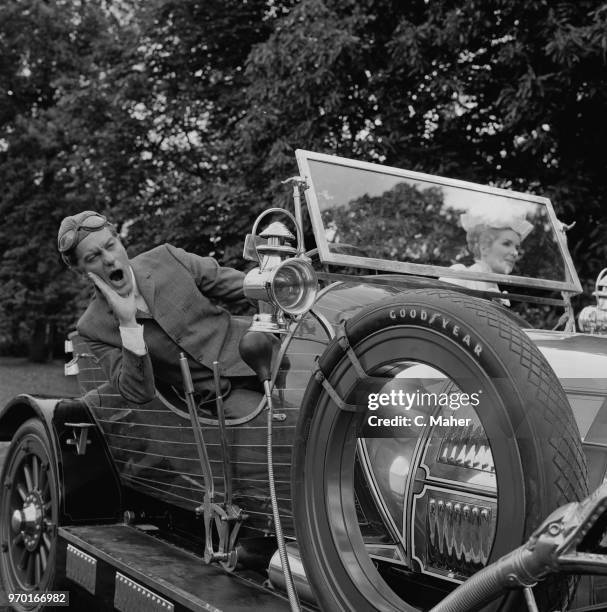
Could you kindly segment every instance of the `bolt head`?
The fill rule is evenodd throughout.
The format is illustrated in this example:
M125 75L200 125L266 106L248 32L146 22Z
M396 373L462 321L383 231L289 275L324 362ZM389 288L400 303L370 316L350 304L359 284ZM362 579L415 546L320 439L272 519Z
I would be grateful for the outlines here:
M562 529L561 525L557 523L553 523L549 525L548 529L548 533L553 536L557 536L561 533Z

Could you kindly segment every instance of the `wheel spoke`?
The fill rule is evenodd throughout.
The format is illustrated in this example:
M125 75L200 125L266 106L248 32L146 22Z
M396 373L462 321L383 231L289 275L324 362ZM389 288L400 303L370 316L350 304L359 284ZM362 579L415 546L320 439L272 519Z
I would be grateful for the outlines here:
M45 547L44 542L42 542L40 548L40 557L42 569L43 572L46 571L47 563L47 553Z
M26 574L29 585L34 585L35 575L35 571L34 554L32 553L28 556Z
M32 482L32 478L30 469L28 465L24 464L23 467L23 471L25 478L27 488L28 492L33 490Z
M51 540L47 533L44 533L42 536L44 542L50 553L51 547Z
M39 458L34 455L32 455L32 463L33 481L33 485L34 489L39 489L39 466L38 459Z
M18 483L16 487L19 495L20 496L22 501L24 501L27 496L27 492L24 487L22 483Z
M29 559L30 554L28 550L25 548L22 552L21 557L19 561L18 566L21 570L25 570Z
M44 495L45 490L48 486L48 482L46 477L47 475L46 470L44 465L42 465L40 470L39 473L39 477L38 490Z
M40 585L42 572L41 565L41 561L40 550L35 553L34 561L35 565L34 576L35 574L35 580L34 585Z

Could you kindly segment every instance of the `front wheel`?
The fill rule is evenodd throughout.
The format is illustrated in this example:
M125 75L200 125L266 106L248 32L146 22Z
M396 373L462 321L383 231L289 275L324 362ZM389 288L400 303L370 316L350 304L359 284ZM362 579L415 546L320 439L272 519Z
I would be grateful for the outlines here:
M43 424L37 419L30 419L19 427L13 438L8 451L1 477L2 491L0 501L0 541L2 549L0 560L0 571L5 592L32 594L32 603L12 604L14 609L30 612L43 606L34 602L36 595L52 589L54 584L57 548L57 532L59 499L56 470L50 441Z
M343 340L332 341L318 363L321 371L308 385L300 413L293 464L293 505L297 537L306 571L323 611L380 610L388 612L429 609L466 578L523 542L548 513L567 502L583 498L587 492L586 467L578 431L567 399L552 369L524 332L490 303L452 291L424 289L407 291L396 298L369 307L348 321L344 330L354 357ZM571 582L564 579L548 581L535 589L541 610L554 610L571 592ZM402 391L409 407L391 405L382 415L389 418L384 428L372 427L371 390L376 404L381 392ZM519 610L525 607L518 594L511 594L492 605L492 610ZM419 426L405 425L395 417L417 417Z

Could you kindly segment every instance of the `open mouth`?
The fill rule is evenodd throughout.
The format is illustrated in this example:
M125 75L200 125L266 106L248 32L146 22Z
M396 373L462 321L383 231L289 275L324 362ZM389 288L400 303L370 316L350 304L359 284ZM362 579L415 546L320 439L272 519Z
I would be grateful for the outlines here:
M118 269L113 271L109 274L109 278L111 282L115 283L119 283L123 281L124 277L124 273L122 269Z

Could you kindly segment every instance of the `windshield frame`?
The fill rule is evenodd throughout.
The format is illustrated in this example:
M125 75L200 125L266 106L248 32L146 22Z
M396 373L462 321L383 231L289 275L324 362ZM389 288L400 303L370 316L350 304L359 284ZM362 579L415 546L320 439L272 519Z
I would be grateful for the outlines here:
M574 294L582 293L582 287L569 252L564 231L558 229L561 225L557 218L550 200L545 197L449 178L401 169L393 167L299 149L295 152L300 175L306 180L305 194L307 206L321 262L326 264L375 270L391 273L399 273L433 277L449 277L470 280L479 280L528 288L559 291ZM561 281L488 272L472 272L464 270L455 270L448 267L399 261L332 252L329 247L322 218L310 167L309 161L318 161L356 169L379 172L407 179L434 183L438 185L462 188L488 194L503 196L529 203L538 204L544 207L552 225L564 266L566 281Z

